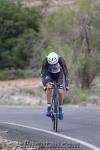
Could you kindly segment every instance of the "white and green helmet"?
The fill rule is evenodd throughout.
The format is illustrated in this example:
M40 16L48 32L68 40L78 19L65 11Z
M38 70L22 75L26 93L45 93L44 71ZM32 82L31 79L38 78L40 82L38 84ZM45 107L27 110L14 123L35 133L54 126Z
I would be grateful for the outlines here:
M50 64L54 64L58 63L59 56L54 52L52 52L48 54L47 59L48 63Z

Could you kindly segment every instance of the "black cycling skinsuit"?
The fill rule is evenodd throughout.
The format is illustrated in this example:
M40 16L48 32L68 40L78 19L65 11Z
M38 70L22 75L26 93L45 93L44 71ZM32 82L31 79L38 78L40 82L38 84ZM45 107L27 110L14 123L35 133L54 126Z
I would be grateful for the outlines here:
M68 71L65 61L62 57L59 57L58 62L55 66L54 64L54 66L49 64L46 57L45 59L44 59L42 63L42 71L41 69L42 81L43 85L46 86L46 83L51 82L54 80L56 80L57 83L59 88L64 88L64 86L69 86L68 85ZM65 77L65 81L64 83L64 79ZM65 85L64 84L65 82Z

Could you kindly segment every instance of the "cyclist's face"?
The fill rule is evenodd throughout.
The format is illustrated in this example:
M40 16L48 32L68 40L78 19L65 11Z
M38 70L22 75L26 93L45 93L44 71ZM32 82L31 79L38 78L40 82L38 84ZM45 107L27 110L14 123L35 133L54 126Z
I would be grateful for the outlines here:
M57 63L55 64L50 64L50 66L54 67L58 64Z

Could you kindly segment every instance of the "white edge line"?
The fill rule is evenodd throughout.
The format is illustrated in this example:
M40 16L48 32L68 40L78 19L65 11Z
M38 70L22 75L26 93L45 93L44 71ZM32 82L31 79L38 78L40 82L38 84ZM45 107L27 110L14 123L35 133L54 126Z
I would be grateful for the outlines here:
M93 150L100 150L100 148L86 142L78 139L76 138L75 138L61 134L50 131L43 129L33 127L20 124L5 122L0 122L2 124L6 124L16 126L25 128L29 129L33 129L34 130L43 132L54 135L59 137L63 137L62 138L70 140L83 145L84 146L85 146Z

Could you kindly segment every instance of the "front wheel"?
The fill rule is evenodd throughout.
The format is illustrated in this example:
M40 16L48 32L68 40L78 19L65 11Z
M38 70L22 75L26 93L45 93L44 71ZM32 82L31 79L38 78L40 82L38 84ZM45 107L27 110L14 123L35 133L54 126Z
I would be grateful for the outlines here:
M53 121L53 131L54 129L57 133L58 129L58 101L55 101L54 106Z
M55 119L55 130L57 133L58 129L58 114L56 114Z
M55 113L52 117L53 126L53 130L57 132L58 130L58 115L56 114Z

